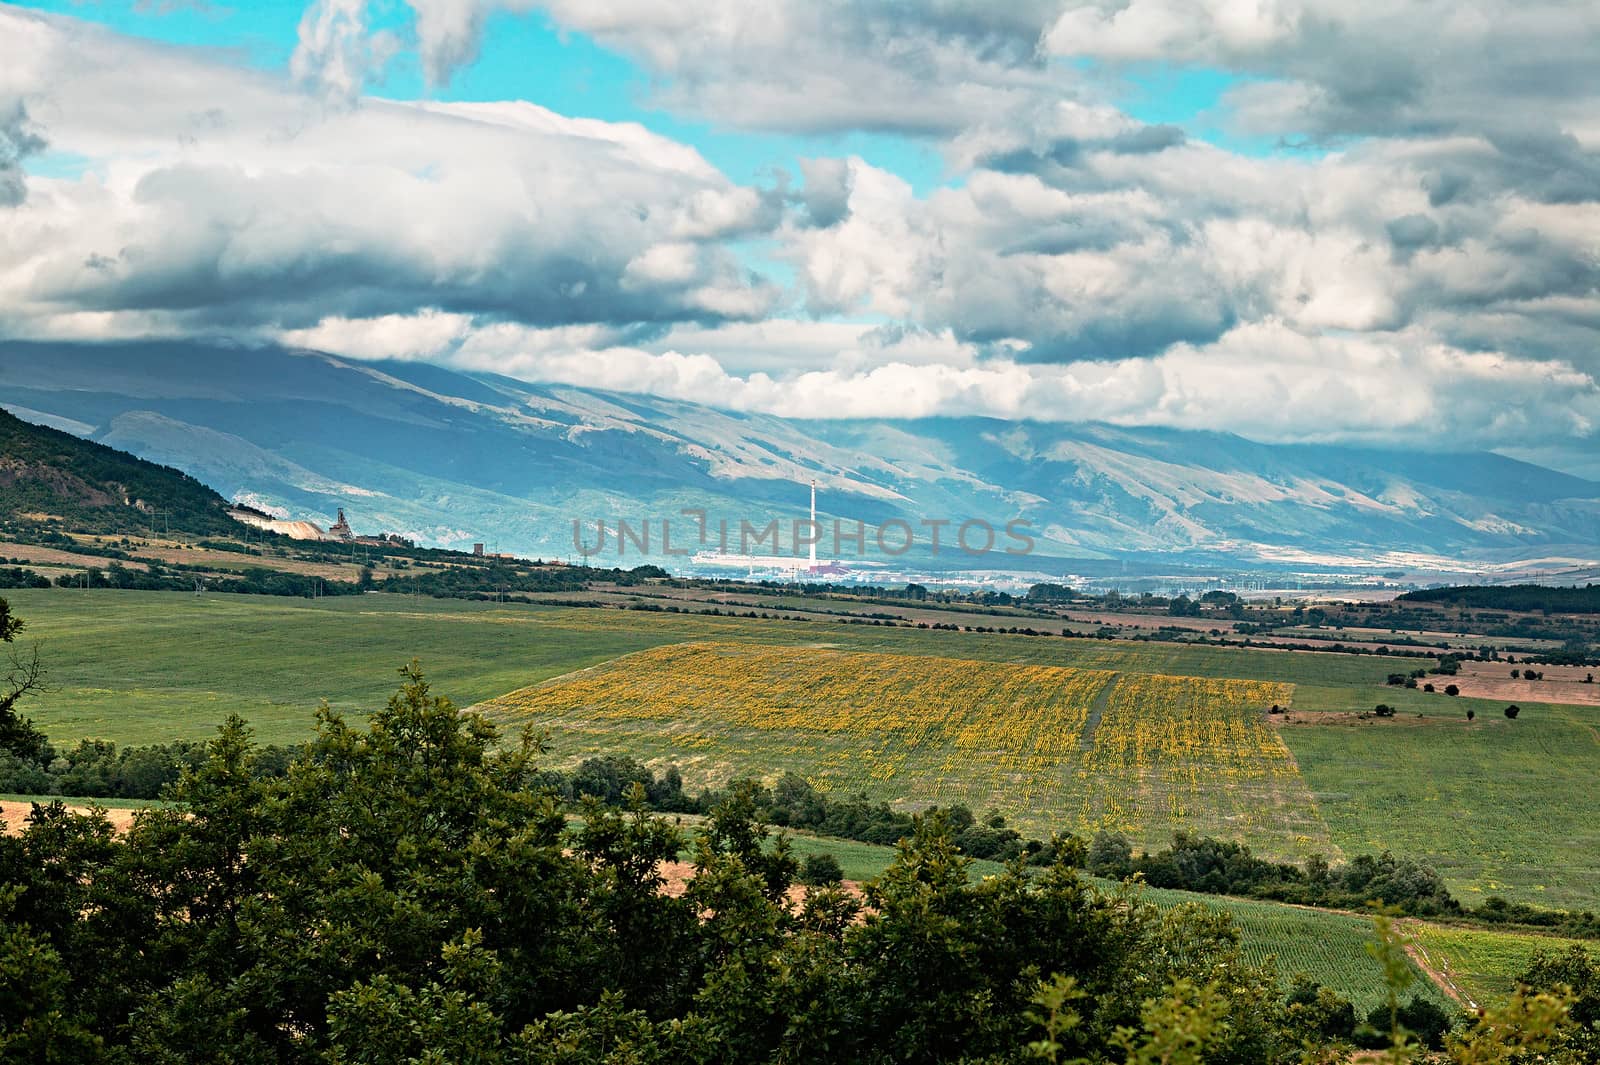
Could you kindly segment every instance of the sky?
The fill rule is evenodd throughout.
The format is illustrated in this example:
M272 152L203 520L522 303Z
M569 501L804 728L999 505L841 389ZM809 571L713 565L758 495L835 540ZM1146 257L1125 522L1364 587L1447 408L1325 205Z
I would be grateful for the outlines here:
M0 7L0 336L86 340L172 336L293 345L355 357L415 359L541 381L637 391L801 418L980 416L1219 429L1270 442L1492 449L1600 478L1600 5L1506 0L925 0L57 0Z

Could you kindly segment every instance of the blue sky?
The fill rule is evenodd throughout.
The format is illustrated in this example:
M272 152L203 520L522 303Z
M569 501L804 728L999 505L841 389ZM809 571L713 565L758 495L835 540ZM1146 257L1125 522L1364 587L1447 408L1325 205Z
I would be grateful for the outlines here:
M641 123L656 132L694 146L728 176L743 183L770 181L775 167L794 173L795 159L819 155L855 154L898 174L922 194L949 179L935 147L906 137L851 133L808 138L723 129L647 106L649 76L624 56L601 47L583 33L555 28L543 15L500 12L491 15L478 60L457 72L448 85L430 90L413 51L403 51L388 65L385 77L369 85L371 94L400 99L426 98L450 101L527 100L569 116ZM176 0L25 0L19 5L97 22L119 32L172 44L211 50L230 61L270 71L286 71L306 5L304 0L253 0L247 3L193 3ZM376 4L371 26L413 38L410 14L402 3Z
M849 131L811 137L728 129L649 104L650 75L626 56L605 48L584 33L555 26L543 13L491 13L478 60L457 71L447 86L428 88L414 50L401 51L369 87L371 94L400 99L426 98L450 101L528 100L566 115L640 123L654 131L693 146L731 178L742 183L770 182L775 167L794 175L796 159L821 155L856 155L903 178L921 195L962 178L949 172L936 144L921 138ZM230 61L270 71L286 72L306 0L253 0L247 3L199 0L22 0L20 5L96 22L120 32L172 44L210 50ZM1306 152L1285 147L1297 138L1242 135L1229 127L1224 94L1245 79L1223 70L1156 63L1105 74L1107 98L1140 121L1180 126L1189 135L1249 156ZM411 14L402 2L383 0L371 8L371 28L389 30L414 44Z

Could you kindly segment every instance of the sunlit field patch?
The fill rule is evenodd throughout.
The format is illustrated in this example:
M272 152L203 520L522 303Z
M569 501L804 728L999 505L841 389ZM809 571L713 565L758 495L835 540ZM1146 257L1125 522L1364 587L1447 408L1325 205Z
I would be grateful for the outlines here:
M1247 838L1269 852L1288 855L1332 848L1286 747L1263 719L1267 704L1287 701L1292 686L1270 682L1122 674L1113 671L713 641L652 648L481 704L492 716L550 727L557 757L566 763L609 750L679 765L692 785L724 783L728 774L796 771L831 794L863 793L904 806L963 802L979 812L996 810L1032 833L1114 827L1155 845L1179 828Z

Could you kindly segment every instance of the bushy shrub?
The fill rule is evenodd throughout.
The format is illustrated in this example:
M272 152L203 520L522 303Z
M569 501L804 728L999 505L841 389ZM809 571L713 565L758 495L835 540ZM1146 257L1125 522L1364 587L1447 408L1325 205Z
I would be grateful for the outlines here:
M837 859L831 854L819 852L807 856L801 864L798 878L801 883L810 886L825 886L839 884L843 879L843 870Z

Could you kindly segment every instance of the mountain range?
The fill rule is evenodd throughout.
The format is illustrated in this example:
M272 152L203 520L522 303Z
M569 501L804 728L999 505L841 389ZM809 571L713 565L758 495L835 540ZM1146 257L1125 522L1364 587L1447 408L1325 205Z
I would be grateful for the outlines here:
M769 551L772 542L740 543L741 521L757 531L776 518L787 554L792 520L804 518L813 480L822 524L865 522L870 554L874 528L910 528L923 565L1050 570L1067 561L1163 560L1190 565L1391 565L1563 557L1600 559L1600 483L1486 452L1445 453L1332 446L1262 444L1226 433L968 418L913 420L795 420L655 397L526 382L412 362L361 362L313 352L192 342L145 341L107 344L0 342L0 404L18 416L182 469L224 496L293 519L330 523L342 507L359 533L395 532L426 544L465 548L476 542L521 554L567 557L595 541L596 522L653 526L652 554L660 554L659 522L670 522L673 548L719 547L718 522L729 521L728 550ZM949 546L959 525L1024 521L1034 557L969 556ZM943 520L941 558L928 556L933 525ZM704 510L712 535L700 541L701 522L684 510ZM840 554L825 535L820 554ZM1000 532L997 549L1018 544ZM635 537L624 557L642 553Z

